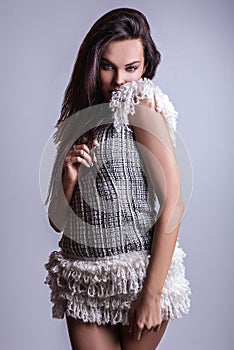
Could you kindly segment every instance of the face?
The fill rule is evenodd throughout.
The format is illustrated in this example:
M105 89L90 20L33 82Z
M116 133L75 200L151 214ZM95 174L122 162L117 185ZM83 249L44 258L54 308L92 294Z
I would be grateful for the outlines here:
M104 51L101 59L100 72L100 80L101 88L103 95L108 102L112 96L112 91L117 90L124 84L128 82L135 81L139 80L145 72L144 57L144 49L142 43L140 39L133 39L129 40L113 41L108 44Z

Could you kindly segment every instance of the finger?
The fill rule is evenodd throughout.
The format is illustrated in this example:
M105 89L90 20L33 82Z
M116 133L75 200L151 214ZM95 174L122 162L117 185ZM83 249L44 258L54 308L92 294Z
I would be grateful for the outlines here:
M71 146L71 147L68 152L66 156L67 157L72 155L74 151L74 146L76 145Z
M72 147L72 148L74 151L83 150L88 153L90 153L90 149L89 148L86 144L82 144L76 145L74 144Z
M86 167L90 167L91 166L87 161L86 159L78 156L79 157L70 157L70 161L72 164L77 163L79 163L85 165Z
M96 154L95 153L95 149L100 146L100 145L97 140L96 138L93 142L93 147L91 149L90 153L92 154L92 158L94 162L97 162Z
M137 339L138 342L141 338L142 332L140 329L137 333L136 339Z
M93 161L96 162L97 162L97 158L96 157L95 152L92 148L90 151L90 156L91 156Z
M144 327L143 332L145 333L150 332L155 328L153 327L150 328Z
M96 162L97 162L97 159L95 153L93 153L93 161Z
M93 165L92 159L90 154L86 154L88 153L82 149L81 149L74 151L74 155L72 156L79 156L85 159L87 163L89 163L90 166L94 166Z
M139 341L141 337L144 327L144 324L138 321L136 325L135 324L135 328L134 335L135 339Z
M143 329L139 328L135 323L135 325L133 329L133 339L137 340L138 341L139 341L143 332Z
M161 326L161 324L157 325L157 326L153 328L154 332L158 332Z
M97 146L101 146L100 145L97 139L94 139L93 142L93 147L96 148Z

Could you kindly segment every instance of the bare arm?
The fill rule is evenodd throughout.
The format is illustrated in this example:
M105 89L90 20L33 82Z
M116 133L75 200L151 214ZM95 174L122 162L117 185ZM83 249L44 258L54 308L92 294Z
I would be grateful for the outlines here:
M69 208L69 204L71 200L73 193L75 185L75 182L71 182L67 180L67 176L64 171L64 174L62 178L62 189L59 193L59 195L55 204L49 206L48 217L51 226L56 232L60 233L63 229L67 219L67 215Z
M154 135L146 130L138 127L135 128L136 140L145 146L148 151L143 151L145 163L153 185L158 195L160 204L160 210L159 217L156 223L151 252L151 257L147 272L147 276L144 288L153 295L160 297L167 274L174 250L179 230L180 222L183 212L183 203L181 194L179 174L174 153L173 147L171 143L169 134L163 117L155 112L141 112L149 119L153 118L157 119L152 125ZM145 125L146 129L149 126Z
M90 154L90 150L86 144L79 145L74 145L69 151L66 157L64 162L62 180L60 186L58 190L58 196L55 203L53 200L50 204L48 212L48 218L51 226L56 232L60 233L64 228L69 210L69 206L79 174L80 164L90 167L92 163L92 158ZM93 140L93 148L99 145L98 144L97 140Z
M138 309L138 319L132 322L132 326L136 325L135 335L138 339L144 326L150 328L161 324L161 311L160 300L164 284L172 258L179 230L180 222L183 212L183 203L181 193L179 175L174 150L164 117L153 109L140 105L136 110L135 116L129 117L129 120L134 129L136 140L139 144L140 153L142 154L151 182L157 194L160 204L160 210L156 224L152 243L151 256L141 296L142 300L135 305ZM139 312L140 307L143 312ZM156 310L155 312L150 310Z

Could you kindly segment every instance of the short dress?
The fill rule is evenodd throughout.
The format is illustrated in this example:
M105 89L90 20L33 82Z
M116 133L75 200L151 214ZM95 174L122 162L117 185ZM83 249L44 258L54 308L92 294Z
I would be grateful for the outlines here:
M89 168L81 166L80 175L74 190L70 205L69 215L59 243L59 249L51 253L45 265L47 273L44 283L49 285L51 291L52 313L53 318L62 319L66 315L88 322L96 323L99 325L120 323L128 326L128 314L132 304L136 299L142 289L150 256L151 247L157 215L157 196L149 179L145 165L136 142L133 130L129 127L128 120L129 113L134 113L134 106L143 98L156 98L157 110L162 113L166 120L173 144L175 145L175 134L177 113L169 99L151 80L143 78L138 81L124 84L119 91L113 94L109 107L111 122L107 123L101 123L96 128L97 138L100 146L95 149L95 161L93 166ZM162 320L180 318L189 312L191 291L190 284L185 275L184 259L186 255L181 247L178 237L161 296L161 302ZM61 164L67 151L65 146L64 153L59 155ZM56 199L55 191L55 186L52 190L51 202Z

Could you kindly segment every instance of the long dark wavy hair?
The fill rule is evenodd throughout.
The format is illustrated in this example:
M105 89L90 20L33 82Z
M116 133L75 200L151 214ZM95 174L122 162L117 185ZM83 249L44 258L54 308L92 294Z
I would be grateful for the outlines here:
M118 8L108 12L98 19L91 28L85 37L80 47L73 70L69 83L66 89L62 105L60 117L56 125L58 127L62 121L78 111L96 104L105 102L104 98L101 91L99 81L99 73L100 63L104 49L112 40L141 39L144 50L144 62L146 66L146 70L142 76L151 79L154 77L157 67L160 62L161 55L152 39L149 25L145 15L136 9L126 8ZM95 138L95 131L89 135Z

